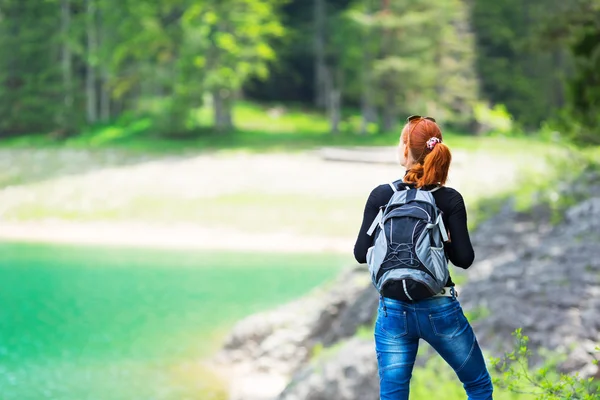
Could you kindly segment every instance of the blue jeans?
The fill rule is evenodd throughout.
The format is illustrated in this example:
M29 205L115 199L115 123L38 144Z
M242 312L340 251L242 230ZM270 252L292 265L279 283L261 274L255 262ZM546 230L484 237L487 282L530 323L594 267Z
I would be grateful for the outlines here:
M419 339L423 339L431 345L454 370L463 385L469 400L491 400L493 389L491 379L486 367L484 358L473 331L463 312L458 300L452 297L437 297L413 302L407 302L381 297L375 329L375 340L380 382L380 400L407 400L409 396L409 384L418 348Z

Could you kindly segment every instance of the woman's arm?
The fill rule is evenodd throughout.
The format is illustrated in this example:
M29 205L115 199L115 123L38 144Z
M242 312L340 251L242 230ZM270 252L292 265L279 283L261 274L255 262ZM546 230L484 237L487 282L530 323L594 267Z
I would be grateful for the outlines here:
M465 269L469 268L472 264L475 257L467 226L467 215L464 201L460 193L456 192L456 194L452 199L452 206L451 211L448 216L448 222L447 227L452 241L445 244L445 249L448 256L453 265Z
M363 215L363 219L354 248L354 254L355 258L358 263L366 263L366 256L368 248L372 246L373 242L373 236L369 236L367 232L373 222L379 211L379 207L386 204L394 193L389 185L380 185L372 191L366 203Z

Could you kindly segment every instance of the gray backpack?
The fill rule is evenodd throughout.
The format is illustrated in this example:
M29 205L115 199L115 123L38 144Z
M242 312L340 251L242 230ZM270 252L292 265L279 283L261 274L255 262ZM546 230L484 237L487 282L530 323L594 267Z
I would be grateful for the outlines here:
M400 190L396 186L398 182L390 183L394 193L386 206L381 208L377 217L368 231L368 235L376 234L374 244L367 252L367 262L373 283L380 295L384 286L392 281L401 281L403 290L408 300L419 300L433 296L442 291L449 277L448 264L444 249L444 243L448 238L441 212L437 207L432 192L438 189L428 191L407 186Z

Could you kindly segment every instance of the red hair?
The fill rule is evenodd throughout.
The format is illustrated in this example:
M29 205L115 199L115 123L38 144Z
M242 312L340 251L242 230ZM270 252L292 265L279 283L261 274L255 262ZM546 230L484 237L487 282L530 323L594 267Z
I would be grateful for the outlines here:
M414 163L405 176L404 181L408 183L413 183L419 188L429 185L444 185L447 179L450 164L452 159L450 149L442 142L442 134L438 124L426 118L418 118L407 123L403 129L401 139L405 145L405 152L404 156L408 157L409 150ZM440 140L436 143L434 143L431 150L427 145L427 141L434 137Z

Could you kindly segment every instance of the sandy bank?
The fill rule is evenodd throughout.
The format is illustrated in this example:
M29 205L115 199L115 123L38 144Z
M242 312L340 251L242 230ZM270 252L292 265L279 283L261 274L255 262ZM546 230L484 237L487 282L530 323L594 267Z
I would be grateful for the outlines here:
M312 236L304 236L287 233L253 233L214 228L209 229L191 225L177 224L159 225L136 223L69 222L58 221L54 222L0 222L0 241L35 242L47 243L136 247L149 247L171 249L223 250L270 252L299 252L303 253L324 252L335 252L352 254L353 238L339 238Z

